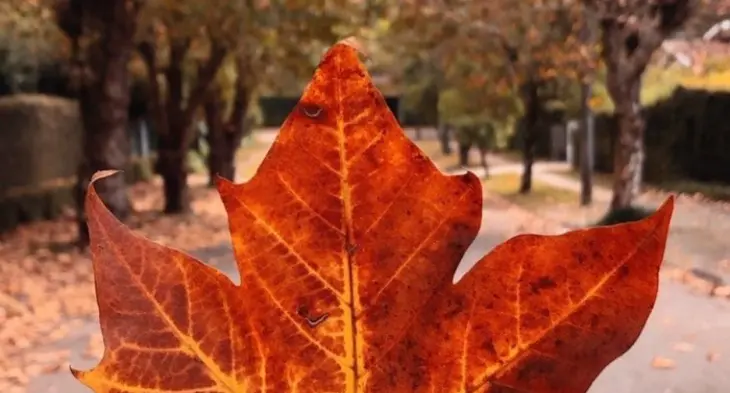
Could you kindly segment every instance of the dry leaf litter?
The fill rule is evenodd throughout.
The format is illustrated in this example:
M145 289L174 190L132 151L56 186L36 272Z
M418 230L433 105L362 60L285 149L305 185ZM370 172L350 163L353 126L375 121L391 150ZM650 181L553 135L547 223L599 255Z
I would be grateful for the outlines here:
M88 252L77 249L73 244L76 238L76 228L73 212L69 211L60 219L24 225L0 240L0 392L6 393L23 392L30 379L40 374L52 372L68 367L70 353L66 350L42 349L63 338L90 319L97 319L97 307L94 294L92 270ZM174 217L160 215L163 199L159 181L137 184L131 188L130 195L135 213L129 221L130 226L151 239L180 249L190 250L230 242L226 215L216 190L204 187L206 179L192 177L191 182L192 214ZM100 335L93 335L83 356L91 358L99 358L103 349Z

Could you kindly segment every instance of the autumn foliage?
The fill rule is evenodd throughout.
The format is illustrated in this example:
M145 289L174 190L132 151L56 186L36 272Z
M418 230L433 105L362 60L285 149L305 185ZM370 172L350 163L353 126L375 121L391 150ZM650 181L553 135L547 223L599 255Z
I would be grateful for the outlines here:
M481 182L472 174L445 176L407 139L351 46L341 43L331 47L255 176L248 183L237 185L221 179L217 185L228 214L241 285L235 285L222 273L187 255L136 235L111 215L90 186L87 205L100 318L106 351L98 367L72 373L96 393L169 392L305 392L309 393L400 392L585 392L602 369L634 344L654 304L673 203L671 198L653 216L638 222L571 232L560 236L523 235L511 239L488 254L457 284L451 282L460 259L479 231L482 207Z

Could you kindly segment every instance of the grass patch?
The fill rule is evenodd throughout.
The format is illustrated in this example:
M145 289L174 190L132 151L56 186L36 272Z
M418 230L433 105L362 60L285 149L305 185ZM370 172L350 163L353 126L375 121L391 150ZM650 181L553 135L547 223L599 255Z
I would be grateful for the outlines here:
M648 187L657 189L668 192L687 194L700 194L711 200L722 201L730 201L730 184L714 183L706 183L690 180L675 181L653 184L649 183ZM611 174L599 173L594 173L594 185L605 188L611 189L613 185L613 178ZM557 171L554 173L567 176L580 181L580 173L574 170L567 170L565 171Z
M612 174L600 173L593 173L593 182L594 186L610 189L613 187L613 178ZM561 171L556 171L553 173L560 175L566 176L576 180L580 182L580 172L572 169Z
M441 144L439 140L422 140L414 143L440 168L447 170L459 167L458 160L458 152L456 149L452 149L452 154L449 156L444 155L441 150ZM518 163L522 161L522 152L515 150L503 150L501 151L495 151L494 154L503 160L509 162ZM472 156L470 164L472 166L479 167L479 161Z
M494 152L496 156L498 156L506 161L517 163L521 163L523 160L523 155L521 151L517 150L499 150Z
M254 137L249 137L244 140L239 148L236 152L236 160L237 178L250 179L255 173L262 161L268 151L268 144L258 140Z
M682 180L680 181L668 182L655 185L655 187L664 191L689 194L701 194L707 198L719 201L730 201L730 184L712 183L705 183L688 180Z
M671 67L667 69L659 67L648 67L642 78L642 84L640 94L640 101L645 106L650 106L660 101L668 98L674 93L675 89L683 85L683 79L690 72L680 67ZM599 80L594 83L593 90L592 106L595 111L609 113L613 112L615 108L609 94L604 80Z
M643 76L640 97L641 103L645 106L650 106L669 98L677 88L682 87L692 89L699 89L713 92L730 90L730 70L726 69L727 59L716 59L715 64L721 66L714 66L710 63L706 63L708 67L707 72L701 75L696 75L689 69L676 65L666 67L649 66ZM599 112L605 112L609 113L614 111L614 106L609 96L604 80L599 80L594 84L593 109Z
M434 162L436 166L444 170L452 169L458 166L458 155L456 151L452 150L452 154L449 156L444 155L441 150L441 144L439 140L422 140L415 143L423 152L427 156Z
M578 199L578 195L573 191L555 187L533 179L533 185L531 193L527 194L522 194L518 193L520 183L521 175L510 173L508 174L500 174L494 175L483 181L483 189L488 192L498 195L513 203L529 210L537 210L551 205L567 203L577 203Z
M253 152L263 149L266 145L260 141L252 135L242 140L241 144L236 152L236 161L238 165L248 160L250 155Z
M605 226L638 221L648 217L655 212L655 210L637 206L632 206L616 210L612 210L607 213L597 222L592 226Z

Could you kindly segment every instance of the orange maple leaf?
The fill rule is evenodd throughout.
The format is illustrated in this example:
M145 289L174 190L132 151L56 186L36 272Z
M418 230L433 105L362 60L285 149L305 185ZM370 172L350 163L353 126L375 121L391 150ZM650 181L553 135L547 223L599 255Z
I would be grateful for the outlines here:
M522 235L511 239L487 255L456 285L452 281L457 265L480 228L482 205L481 184L474 175L444 176L404 134L351 46L339 43L326 53L311 82L252 180L238 186L221 179L217 185L227 212L242 285L237 286L220 272L187 255L137 236L110 214L90 185L87 200L92 255L101 326L106 350L100 364L90 371L73 371L76 378L98 393L177 392L300 392L304 393L407 392L585 392L599 372L634 343L653 307L673 204L672 198L651 218L627 224L576 231L559 236Z

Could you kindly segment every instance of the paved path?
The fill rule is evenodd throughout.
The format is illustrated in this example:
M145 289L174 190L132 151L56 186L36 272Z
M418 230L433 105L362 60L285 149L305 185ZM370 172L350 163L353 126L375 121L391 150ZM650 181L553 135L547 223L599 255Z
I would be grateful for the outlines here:
M668 259L674 264L688 268L696 268L722 278L725 282L730 283L730 270L719 261L730 260L730 212L727 206L709 202L701 202L681 197L677 201L671 224L668 246ZM606 212L611 196L611 190L598 186L594 186L594 206L587 208L580 208L574 205L558 206L539 212L543 216L557 221L569 227L585 226L597 221ZM536 162L533 169L534 179L555 187L580 192L580 183L576 179L561 174L569 169L569 165L562 162ZM522 164L506 163L493 166L490 170L491 174L504 173L522 173ZM646 193L637 200L637 204L654 208L658 206L664 201L664 197L651 193ZM480 168L469 169L478 175L482 175L484 171Z
M677 199L670 229L667 255L670 263L686 268L694 268L710 274L730 284L730 205L696 200L685 197ZM612 193L609 188L593 185L594 204L588 208L578 207L576 198L576 205L553 206L537 213L570 228L582 227L598 221L608 209ZM567 162L539 161L533 165L533 179L554 187L573 191L579 193L581 189L579 180L564 174L572 169ZM514 162L497 155L489 155L490 174L511 173L522 174L523 164ZM665 194L645 193L636 200L638 205L654 208L664 202ZM436 138L436 133L433 129L423 129L423 139ZM476 166L468 168L478 176L484 176L483 168ZM471 163L478 163L477 151L472 149ZM413 131L409 129L409 135L414 135ZM454 155L457 147L454 141Z
M663 277L656 307L644 331L635 346L624 356L607 368L590 389L591 393L730 393L730 306L730 302L716 300L691 294L685 287ZM514 211L502 205L487 203L484 208L482 229L477 239L467 252L455 278L459 278L484 254L519 231L523 223L516 219ZM82 356L90 336L98 332L98 324L94 321L89 321L53 347L69 349L72 353L71 362L75 367L83 369L94 365L96 361ZM31 381L27 393L88 393L88 389L76 382L65 369L58 372L42 376ZM217 259L224 261L217 266L229 276L237 277L232 262L231 252L228 245L192 252L203 260ZM658 370L651 367L650 363L655 356L669 357L677 362L674 370ZM678 343L692 344L693 348L691 352L679 352L674 349ZM706 357L711 352L721 355L715 362L709 362ZM553 229L545 233L556 233Z
M727 393L730 389L730 302L723 302L690 294L686 288L665 278L662 283L657 305L643 333L637 343L627 354L610 365L595 382L589 393ZM32 381L27 393L88 393L88 389L76 382L65 369L57 373L42 376ZM90 322L78 329L73 336L59 343L56 347L72 350L71 362L75 367L84 368L93 366L96 361L82 356L90 336L98 331L96 323ZM460 277L484 254L508 237L498 230L491 230L487 227L481 233L465 257L456 277ZM649 366L655 356L669 357L677 362L677 368L672 370L658 370ZM507 222L510 218L503 209L485 209L485 223ZM224 258L230 251L226 246L219 249L202 250L194 253L206 261L212 257ZM688 343L694 346L694 350L688 353L672 350L679 343ZM237 276L232 263L222 265L222 270L235 280ZM708 362L707 356L711 351L721 355L715 363Z

